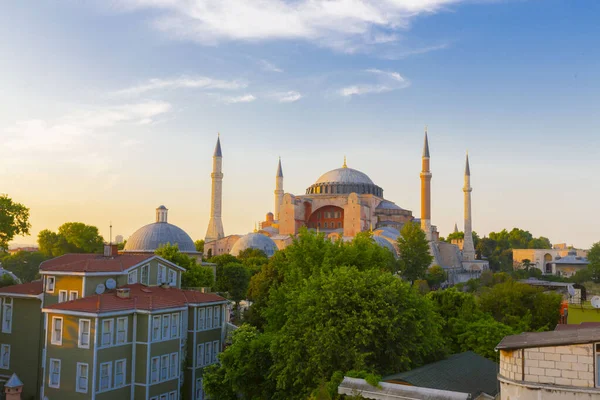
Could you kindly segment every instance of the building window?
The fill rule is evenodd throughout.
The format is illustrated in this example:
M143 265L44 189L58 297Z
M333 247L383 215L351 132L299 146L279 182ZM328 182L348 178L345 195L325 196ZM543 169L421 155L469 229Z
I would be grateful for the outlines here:
M159 378L159 357L153 357L151 360L151 383L154 383L158 382Z
M157 284L160 285L167 282L166 277L166 266L160 265L159 263L157 273Z
M204 400L203 382L203 378L197 378L196 381L195 396L195 400Z
M168 273L169 279L169 285L172 286L176 286L177 284L177 273L173 270L169 269Z
M115 384L115 387L121 387L125 385L125 380L126 360L124 359L116 361L115 362L115 376L114 380Z
M61 363L61 360L57 359L50 359L49 361L50 365L49 372L49 387L58 389L60 386Z
M79 324L78 347L83 348L89 348L90 344L90 328L91 324L90 320L86 319L81 319L80 318L79 323Z
M206 317L205 328L207 329L211 329L212 327L212 309L213 308L209 307L207 308L206 309Z
M169 360L169 356L167 355L162 355L161 358L160 362L161 366L160 377L161 381L167 380L168 376Z
M169 339L170 325L170 316L171 315L167 314L162 316L162 340Z
M112 366L111 362L106 362L108 363L104 363L100 364L100 385L99 389L102 390L108 390L111 386L111 372Z
M0 368L5 369L9 369L10 367L10 345L6 344L2 344L1 346L0 363Z
M161 322L160 316L153 316L152 323L152 341L159 341L160 339L160 320Z
M170 378L174 378L178 376L178 353L172 353L170 356Z
M204 344L199 344L197 345L196 362L196 366L199 367L203 366L205 364L203 363L204 357Z
M5 298L3 306L2 330L3 333L12 333L12 326L13 304L13 298Z
M205 344L205 358L204 363L205 365L209 365L212 364L212 347L210 342L209 342Z
M168 400L167 395L168 394L164 394L160 395L160 396L159 400Z
M338 228L342 228L342 223L340 222L338 222Z
M59 303L66 302L67 300L68 294L67 290L60 290L59 293L58 301Z
M137 269L130 272L129 271L128 278L128 284L136 284L138 281L138 273Z
M148 275L149 265L143 265L141 269L141 283L147 285L149 284L148 277Z
M87 393L88 389L88 373L89 367L87 363L79 363L78 361L77 366L76 388L76 392Z
M46 291L49 293L54 293L55 285L55 277L53 276L48 276L46 279Z
M219 341L217 340L213 342L213 358L212 362L215 363L218 361L218 355L220 351L219 346Z
M69 294L69 299L70 301L75 300L78 298L78 291L70 291Z
M176 338L178 337L179 329L179 314L175 313L171 315L171 335L170 333L171 338Z
M121 318L117 318L117 329L116 344L122 344L127 342L127 336L128 318L126 317L119 317Z
M328 222L324 222L324 227L325 229L328 228Z
M214 309L214 327L216 328L221 326L221 306L215 306Z
M199 308L198 311L198 323L197 330L204 330L205 322L205 308Z
M51 344L56 345L62 345L63 318L61 317L53 317L52 320L52 331Z
M108 346L112 345L113 339L114 323L114 319L106 319L102 321L102 336L101 345L104 346Z
M169 400L176 400L176 398L177 392L173 391L174 392L170 392L169 395Z

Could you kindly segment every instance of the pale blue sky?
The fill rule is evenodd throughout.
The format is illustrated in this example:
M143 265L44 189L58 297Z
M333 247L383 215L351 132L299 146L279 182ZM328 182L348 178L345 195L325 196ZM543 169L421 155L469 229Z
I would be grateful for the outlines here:
M443 236L462 220L462 178L465 150L470 150L475 230L482 234L516 226L561 242L587 247L600 239L598 221L600 126L600 25L600 3L593 1L334 0L330 1L166 0L42 1L2 3L0 17L0 129L5 151L0 167L1 191L31 207L33 235L45 228L55 229L64 221L81 221L99 226L106 237L110 219L116 234L130 235L137 227L153 221L155 207L164 203L170 210L170 219L196 239L204 237L209 213L211 158L217 132L221 131L224 157L224 223L226 234L246 232L272 208L277 156L282 155L286 192L301 194L324 172L340 166L346 154L349 166L367 173L384 191L385 197L419 216L419 175L423 128L429 126L433 176L432 218Z

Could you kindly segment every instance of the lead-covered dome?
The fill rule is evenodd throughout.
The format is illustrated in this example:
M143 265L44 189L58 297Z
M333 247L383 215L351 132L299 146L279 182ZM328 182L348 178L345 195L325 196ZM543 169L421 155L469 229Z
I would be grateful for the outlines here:
M269 237L263 234L255 232L256 233L250 233L244 236L237 240L230 250L230 254L234 256L238 256L240 252L250 248L261 250L269 257L273 256L273 255L278 248L273 240Z
M167 214L168 210L165 206L161 206L156 209L156 222L151 224L146 225L140 228L129 237L124 248L124 252L153 252L160 247L167 244L178 245L179 250L183 253L197 253L194 242L188 234L180 228L167 222Z
M383 198L383 189L378 186L363 172L347 167L345 160L343 167L329 171L319 177L317 181L307 189L306 194L346 194L350 193L365 194L372 194Z

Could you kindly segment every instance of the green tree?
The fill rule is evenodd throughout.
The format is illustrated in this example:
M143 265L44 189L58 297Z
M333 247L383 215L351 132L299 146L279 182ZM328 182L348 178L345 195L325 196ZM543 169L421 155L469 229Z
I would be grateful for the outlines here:
M425 278L430 287L434 288L439 287L439 285L447 280L447 274L442 267L438 265L435 265L430 268L427 271Z
M207 394L214 400L237 400L239 394L242 399L270 399L274 397L275 387L275 381L268 374L273 362L270 350L272 339L270 335L261 333L254 327L244 324L232 334L232 343L219 357L220 365L215 365L205 370L204 375L204 386Z
M0 262L3 268L13 273L24 283L39 279L39 264L49 258L40 252L29 252L21 251L14 254L5 256L0 258Z
M48 230L42 230L38 235L38 243L41 252L47 256L55 257L69 253L102 253L104 240L100 235L97 227L78 222L69 222L60 226L57 233L52 232Z
M0 288L3 287L15 285L17 282L13 277L8 274L2 274L0 277Z
M214 287L214 276L211 268L198 265L196 259L186 254L180 252L177 244L172 245L168 243L160 247L155 252L155 254L182 267L187 271L182 272L181 283L182 287L190 288L209 287Z
M433 260L425 234L418 224L409 222L404 225L398 238L398 245L400 254L399 259L400 270L404 278L411 282L424 277L427 269Z
M219 291L227 292L231 300L235 301L237 306L241 300L245 299L247 294L250 278L250 274L247 268L243 264L235 263L229 263L222 267L221 272L217 274L217 287Z
M117 247L119 251L124 250L125 246L126 246L127 240L125 240L122 242L117 244Z
M498 362L499 354L494 350L496 345L506 336L514 334L514 330L510 327L495 320L489 316L481 316L483 317L466 324L464 328L464 332L456 336L460 351L473 351L478 354L494 361Z
M199 252L203 253L204 251L204 247L205 241L203 240L197 240L193 243L195 244L196 251Z
M355 267L339 267L326 274L313 275L291 293L286 309L288 319L280 331L276 334L271 348L274 362L270 375L276 378L279 398L294 399L304 399L324 381L328 381L336 371L367 370L382 374L407 370L433 360L442 355L443 344L440 318L435 314L432 303L411 289L409 285L387 272L381 272L373 269L362 271Z
M29 234L30 225L29 220L29 209L20 203L13 202L13 200L6 195L0 195L0 250L4 250L8 249L8 244L16 235L25 235Z
M592 280L596 283L600 283L600 242L595 242L592 246L588 253L588 259L589 263L588 267L591 272L591 276Z

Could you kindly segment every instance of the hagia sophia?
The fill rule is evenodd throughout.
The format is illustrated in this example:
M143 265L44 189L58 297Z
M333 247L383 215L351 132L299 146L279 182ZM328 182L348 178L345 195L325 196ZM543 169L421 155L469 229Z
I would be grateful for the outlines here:
M426 130L422 155L421 182L421 209L420 218L415 218L412 212L385 198L383 189L364 173L348 167L345 158L342 167L324 173L302 194L285 193L283 169L280 158L276 169L273 212L268 212L264 221L250 233L225 236L222 221L222 162L223 154L219 137L213 155L213 162L210 218L205 238L204 255L208 257L227 253L235 255L248 248L260 249L269 257L292 242L292 238L303 227L322 233L332 240L350 241L358 232L371 231L374 242L398 256L397 238L403 225L408 222L419 223L430 244L430 251L434 259L431 265L440 265L447 271L450 283L456 283L476 277L490 266L486 260L476 260L472 234L470 168L467 154L464 178L464 239L450 243L439 240L439 234L431 219L431 180L429 143ZM179 228L167 222L167 208L161 205L156 211L156 222L142 227L128 239L124 251L134 253L153 251L164 243L178 244L182 252L200 258L189 235Z

